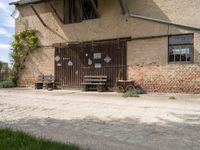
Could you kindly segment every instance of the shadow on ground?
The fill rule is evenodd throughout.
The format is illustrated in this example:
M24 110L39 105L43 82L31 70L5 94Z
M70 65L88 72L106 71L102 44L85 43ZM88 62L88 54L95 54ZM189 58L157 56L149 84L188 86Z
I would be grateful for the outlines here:
M143 123L137 119L130 119L128 118L120 120L104 121L89 117L81 120L59 120L50 118L42 119L24 119L7 123L0 122L0 127L10 127L15 129L19 129L24 131L29 132L35 135L49 138L58 141L66 142L75 143L84 147L96 150L162 150L200 150L200 115L192 115L188 114L182 115L176 114L172 114L173 116L178 118L183 121L177 122L173 122L159 118L162 124L149 124Z

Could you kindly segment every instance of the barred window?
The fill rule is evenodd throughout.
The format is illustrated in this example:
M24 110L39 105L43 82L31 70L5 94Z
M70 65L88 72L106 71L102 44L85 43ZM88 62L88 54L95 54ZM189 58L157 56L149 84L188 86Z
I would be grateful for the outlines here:
M186 35L181 35L169 36L169 63L192 63L193 61L193 50L194 38L193 34L188 34Z

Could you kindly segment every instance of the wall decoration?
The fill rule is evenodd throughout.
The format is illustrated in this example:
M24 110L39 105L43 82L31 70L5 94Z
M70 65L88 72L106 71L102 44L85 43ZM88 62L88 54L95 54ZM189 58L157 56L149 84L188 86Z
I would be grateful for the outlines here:
M70 58L63 57L63 61L68 60L70 60Z
M88 61L88 65L90 65L90 67L93 63L91 59L89 57Z
M60 67L62 66L61 63L58 63L57 66Z
M94 53L93 55L94 59L101 59L102 57L102 53Z
M56 56L55 59L56 62L60 61L60 56Z
M104 59L104 60L106 63L110 63L112 59L108 56L107 55Z
M95 68L98 69L102 67L101 63L95 63Z
M71 60L68 62L68 66L73 66L73 62Z

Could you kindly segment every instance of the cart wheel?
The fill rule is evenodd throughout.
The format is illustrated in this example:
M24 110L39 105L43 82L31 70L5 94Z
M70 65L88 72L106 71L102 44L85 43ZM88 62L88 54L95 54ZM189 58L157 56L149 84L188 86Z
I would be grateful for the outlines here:
M117 86L115 89L116 92L121 93L125 92L124 88L121 86Z
M127 93L129 91L135 90L134 89L136 88L132 85L128 85L126 88Z

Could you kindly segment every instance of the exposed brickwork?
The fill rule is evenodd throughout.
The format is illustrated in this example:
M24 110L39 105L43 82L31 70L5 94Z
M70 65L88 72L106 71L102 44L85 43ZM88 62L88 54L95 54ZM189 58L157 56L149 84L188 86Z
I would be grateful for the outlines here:
M129 66L128 69L128 78L131 79L136 80L141 86L145 88L146 91L151 92L164 92L185 93L196 93L200 94L200 66L198 65L176 65L158 66L149 65L145 66Z

